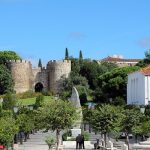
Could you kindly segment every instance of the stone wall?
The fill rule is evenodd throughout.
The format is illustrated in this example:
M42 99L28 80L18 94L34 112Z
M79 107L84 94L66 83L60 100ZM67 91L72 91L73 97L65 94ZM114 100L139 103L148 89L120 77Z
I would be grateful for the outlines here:
M32 68L34 78L34 82L32 86L33 86L33 90L35 90L35 85L38 83L42 83L43 86L45 90L48 90L48 74L47 70L43 68L44 69L38 68L34 68L33 70Z
M8 67L10 68L14 82L15 84L14 89L16 92L17 93L21 93L32 89L33 80L32 67L31 63L29 61L21 60L17 60L15 61L9 61L8 63Z
M71 71L71 61L69 60L58 61L52 60L54 61L49 61L47 65L48 77L48 84L49 90L55 93L55 94L59 93L59 90L60 92L62 86L61 85L61 79L63 78L67 78L69 75Z
M49 61L46 69L42 68L33 68L32 70L32 65L30 62L22 60L18 60L16 61L9 61L8 63L8 67L10 68L15 85L14 90L18 93L26 92L26 91L30 90L34 91L35 90L35 86L37 83L41 83L42 84L44 89L54 92L56 95L61 89L61 81L62 77L66 79L71 71L71 61L67 60L59 61Z

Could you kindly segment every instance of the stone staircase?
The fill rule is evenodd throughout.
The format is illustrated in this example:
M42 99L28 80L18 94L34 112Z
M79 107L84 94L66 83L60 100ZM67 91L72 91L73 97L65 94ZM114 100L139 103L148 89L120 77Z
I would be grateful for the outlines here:
M40 131L36 132L38 133L32 134L30 135L30 139L27 140L27 142L23 142L23 145L19 145L19 149L17 150L48 150L48 147L46 143L45 144L45 140L46 136L52 135L55 136L55 133L53 132L48 132L44 133ZM96 143L96 139L100 139L101 141L101 135L99 134L95 134L94 132L90 132L92 133L89 133L90 134L90 138L89 141L85 141L85 147L86 149L84 150L90 150L94 149L94 143ZM64 150L75 150L76 144L76 142L74 141L66 141L69 142L65 145L64 146ZM123 141L119 141L117 142L112 139L108 139L114 143L113 147L114 146L117 150L121 150L122 146L124 143ZM88 132L88 130L86 131Z
M122 150L122 145L123 147L124 142L118 141L120 142L114 142L113 145L114 148L117 148L117 150Z
M96 139L100 139L101 135L99 134L95 134L94 132L90 132L92 133L88 133L90 134L89 141L95 141L96 143Z
M45 137L50 135L54 135L55 137L55 133L54 132L50 132L44 133L40 131L36 132L38 133L32 134L30 135L30 139L27 140L27 142L23 142L23 143L21 146L20 144L18 150L48 150L48 147L46 143L45 142ZM64 149L62 150L75 150L76 144L76 142L74 141L67 141L67 143L68 144L64 145ZM86 149L84 150L92 150L94 148L93 144L89 141L85 141L85 147Z
M19 150L42 150L40 149L44 150L48 150L48 147L46 143L45 142L45 137L48 136L49 133L46 133L38 132L34 134L32 134L30 135L30 139L27 140L27 142L23 142L23 144L21 145L19 145Z

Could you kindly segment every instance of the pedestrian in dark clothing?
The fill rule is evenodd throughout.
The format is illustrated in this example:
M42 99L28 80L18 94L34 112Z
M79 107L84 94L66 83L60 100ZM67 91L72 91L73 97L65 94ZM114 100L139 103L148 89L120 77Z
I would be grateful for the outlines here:
M82 147L81 148L82 144L82 136L79 134L76 138L76 149L79 149L77 148L81 149Z
M81 135L81 148L84 149L85 149L84 144L84 135Z

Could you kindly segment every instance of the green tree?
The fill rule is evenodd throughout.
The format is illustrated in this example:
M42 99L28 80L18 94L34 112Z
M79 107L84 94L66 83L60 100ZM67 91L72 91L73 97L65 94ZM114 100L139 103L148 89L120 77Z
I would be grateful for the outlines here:
M143 67L150 65L150 49L146 51L145 52L145 58L140 61L136 64L136 66Z
M41 95L38 95L36 98L35 106L34 106L36 110L38 107L41 107L44 101L44 97L41 93Z
M117 64L110 62L101 62L100 65L100 70L101 74L108 72L116 68L118 68Z
M110 98L112 98L113 101L118 100L117 96L118 97L122 98L121 97L125 100L126 100L127 86L127 79L128 73L135 71L136 71L140 68L136 66L129 66L131 67L116 68L109 72L107 72L99 76L98 83L98 88L95 92L95 100L100 102L104 102L108 103Z
M82 51L80 49L79 56L79 62L82 62L83 58Z
M38 66L38 67L42 68L42 64L41 59L39 59Z
M68 60L69 58L68 48L66 48L65 53L65 60Z
M89 120L92 125L93 129L97 132L100 132L105 135L104 136L105 145L106 147L106 140L107 134L113 131L118 132L121 130L122 115L122 111L123 111L121 107L117 107L109 105L106 105L104 104L100 106L93 110L92 109L92 113L91 120Z
M89 61L84 61L82 64L81 68L80 69L80 75L85 76L88 81L88 83L91 89L95 89L97 86L97 81L99 74L99 64L97 62Z
M145 122L141 123L142 134L148 136L150 136L150 121L149 120L147 121L143 121Z
M86 77L86 78L88 81L88 83L91 89L95 90L98 86L98 77L106 72L110 71L118 66L114 65L116 64L110 63L104 63L98 64L97 61L85 60L84 60L81 65L79 74L85 77Z
M28 136L30 131L33 129L34 129L34 121L32 117L34 117L29 114L19 114L18 116L17 114L17 118L16 121L19 128L19 131L23 131L25 134L25 142L27 140L27 136Z
M7 149L9 146L12 146L13 142L14 135L18 132L18 128L16 124L14 119L11 117L6 116L4 117L0 117L0 145L4 145Z
M81 65L80 67L79 59L73 57L69 57L69 60L71 60L71 73L77 75L79 75L80 69Z
M145 110L145 112L144 112L146 116L150 117L150 105L146 105Z
M15 52L13 51L0 51L0 64L4 64L8 62L6 61L13 60L17 60L22 58Z
M23 131L25 134L25 140L26 142L28 135L29 137L29 132L35 128L35 116L33 111L28 109L27 107L22 106L18 108L18 111L16 117L16 122L19 128L19 131Z
M49 102L44 104L44 105L37 110L37 124L38 124L40 128L44 128L44 129L56 131L57 146L57 150L58 150L59 146L60 136L60 131L71 127L77 118L78 117L78 113L77 113L76 109L71 102L64 101L60 100L54 101L56 100L53 100Z
M8 110L12 110L13 112L13 109L16 104L16 99L15 95L14 95L10 93L9 93L4 96L2 105L3 109Z
M126 109L124 115L122 122L122 130L125 134L126 138L126 143L128 146L128 150L129 150L129 133L135 132L139 132L136 130L140 130L139 126L141 125L141 121L143 117L143 115L140 111L140 110L135 108L133 109Z
M10 71L5 67L7 66L1 65L0 66L0 94L4 94L9 92L13 92L13 89L14 85Z

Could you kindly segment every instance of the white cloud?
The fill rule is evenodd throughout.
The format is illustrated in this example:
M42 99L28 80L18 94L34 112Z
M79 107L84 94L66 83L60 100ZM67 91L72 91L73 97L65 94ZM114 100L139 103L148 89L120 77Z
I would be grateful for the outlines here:
M82 39L86 37L86 35L84 33L80 32L71 32L69 35L69 37L77 39Z
M144 39L140 39L138 42L139 46L144 47L150 46L150 38L142 38Z

